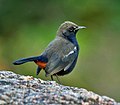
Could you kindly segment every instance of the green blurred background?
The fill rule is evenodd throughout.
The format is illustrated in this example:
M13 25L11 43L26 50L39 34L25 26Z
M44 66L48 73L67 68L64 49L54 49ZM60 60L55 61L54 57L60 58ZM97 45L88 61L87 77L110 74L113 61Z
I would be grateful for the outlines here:
M78 61L76 66L72 73L66 76L60 77L60 79L64 85L68 85L73 86L84 88L95 92L101 95L106 95L120 101L120 0L0 0L0 70L11 70L17 73L27 75L31 75L36 77L36 68L37 66L33 63L29 63L20 66L16 66L12 65L13 61L20 58L27 57L35 55L39 55L45 48L50 41L55 37L57 29L61 23L67 20L73 21L79 25L83 25L87 27L87 29L81 30L77 33L77 38L81 47ZM50 80L49 76L46 78L43 70L38 77L46 80Z

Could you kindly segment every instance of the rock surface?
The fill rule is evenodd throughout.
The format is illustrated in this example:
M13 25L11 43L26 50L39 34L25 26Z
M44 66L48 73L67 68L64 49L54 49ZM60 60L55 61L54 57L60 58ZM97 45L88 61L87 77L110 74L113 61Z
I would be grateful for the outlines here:
M63 104L72 105L70 104L75 105L77 104L82 105L120 105L120 104L115 101L115 100L110 98L106 96L101 96L90 91L87 91L86 89L74 87L64 86L59 84L54 81L44 81L38 78L34 78L31 76L25 76L13 73L14 72L6 71L0 71L0 105L8 104L17 105L38 105L57 105L55 104L59 105Z

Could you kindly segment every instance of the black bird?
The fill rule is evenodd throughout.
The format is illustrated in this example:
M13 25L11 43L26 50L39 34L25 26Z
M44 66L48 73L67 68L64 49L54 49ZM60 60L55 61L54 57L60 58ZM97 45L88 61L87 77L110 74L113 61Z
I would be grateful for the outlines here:
M71 72L75 66L76 64L79 52L79 47L78 43L76 39L76 33L77 33L79 29L85 28L87 27L82 26L78 26L78 25L74 23L69 21L64 21L66 22L62 23L58 29L56 36L56 38L49 44L45 50L40 56L36 56L25 58L20 59L12 63L15 65L19 65L27 62L31 62L34 61L38 66L36 74L38 75L40 73L41 69L44 69L47 77L48 76L50 75L52 80L54 75L55 75L60 83L58 76L62 76L67 74Z

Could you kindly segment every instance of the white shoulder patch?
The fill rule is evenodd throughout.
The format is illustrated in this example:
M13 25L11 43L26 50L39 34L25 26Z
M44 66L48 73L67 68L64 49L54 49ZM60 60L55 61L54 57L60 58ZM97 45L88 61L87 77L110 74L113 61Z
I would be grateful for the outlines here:
M72 51L71 51L66 55L64 56L67 57L72 54L75 53L76 49L77 51L76 45Z
M76 46L75 45L74 50L77 50Z

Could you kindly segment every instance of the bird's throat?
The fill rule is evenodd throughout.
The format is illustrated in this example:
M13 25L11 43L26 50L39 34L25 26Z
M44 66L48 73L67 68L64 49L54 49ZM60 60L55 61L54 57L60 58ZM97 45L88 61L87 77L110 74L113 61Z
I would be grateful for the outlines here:
M70 36L66 38L68 39L68 40L74 44L77 48L79 51L79 46L77 40L75 36Z

